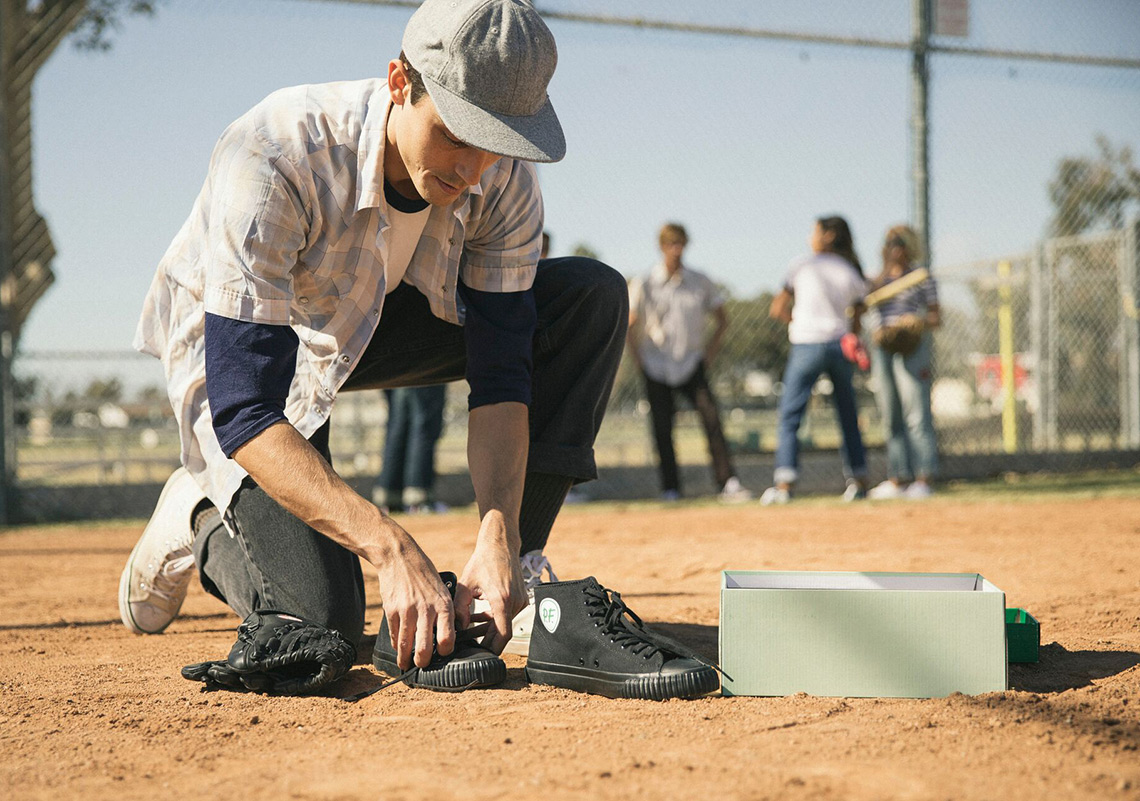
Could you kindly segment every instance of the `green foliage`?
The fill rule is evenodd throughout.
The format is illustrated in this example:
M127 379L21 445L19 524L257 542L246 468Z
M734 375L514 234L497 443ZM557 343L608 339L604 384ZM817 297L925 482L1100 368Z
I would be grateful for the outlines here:
M600 257L597 251L587 244L583 242L575 245L570 254L575 257L587 258L596 260L600 260Z
M153 15L159 0L87 0L86 9L80 17L72 33L73 43L78 49L93 51L108 51L111 47L109 35L120 28L122 18L131 15ZM68 0L68 2L79 2L82 0Z
M1115 147L1105 136L1096 137L1097 157L1065 157L1059 162L1056 174L1049 184L1050 198L1056 210L1051 227L1054 235L1063 236L1099 229L1118 229L1124 226L1129 211L1140 211L1140 171L1133 162L1132 150L1127 146Z

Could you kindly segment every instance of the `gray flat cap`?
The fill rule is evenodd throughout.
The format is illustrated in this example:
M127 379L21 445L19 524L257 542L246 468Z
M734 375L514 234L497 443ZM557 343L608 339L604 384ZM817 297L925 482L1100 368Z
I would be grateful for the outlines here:
M454 135L471 146L499 155L536 162L556 162L565 156L565 137L546 90L558 62L554 36L528 0L425 0L408 22L401 45L407 60L420 74L443 122Z

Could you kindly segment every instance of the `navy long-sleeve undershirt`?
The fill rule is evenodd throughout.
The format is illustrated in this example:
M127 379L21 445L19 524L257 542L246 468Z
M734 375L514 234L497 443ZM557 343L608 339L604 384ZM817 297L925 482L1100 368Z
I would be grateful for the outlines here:
M206 313L205 338L207 391L215 433L223 452L230 458L235 450L272 425L285 419L284 408L295 370L299 339L292 327L247 322ZM466 307L464 331L467 351L466 377L470 386L469 409L497 403L513 401L529 405L531 398L532 343L538 320L533 290L511 293L476 291L460 283L458 292Z

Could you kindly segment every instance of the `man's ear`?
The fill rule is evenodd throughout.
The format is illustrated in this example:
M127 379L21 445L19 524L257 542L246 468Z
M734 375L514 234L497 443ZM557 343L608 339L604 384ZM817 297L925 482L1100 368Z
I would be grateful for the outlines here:
M388 69L388 84L393 103L402 106L410 96L410 82L400 59L394 59L389 62Z

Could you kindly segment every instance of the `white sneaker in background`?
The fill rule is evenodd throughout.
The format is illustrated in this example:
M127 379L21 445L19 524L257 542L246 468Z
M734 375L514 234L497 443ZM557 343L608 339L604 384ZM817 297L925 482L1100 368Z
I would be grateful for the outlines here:
M789 503L791 499L790 491L776 486L765 489L760 498L760 502L762 506L777 505L783 505Z
M723 503L742 503L752 500L753 496L752 492L743 487L737 476L731 476L725 483L722 489L718 495L718 500Z
M887 500L900 498L904 496L904 490L897 484L890 480L886 480L872 488L867 492L867 497L872 500Z
M853 482L848 484L842 497L844 502L851 502L866 499L868 494L866 490L859 484Z
M930 498L933 494L933 490L927 482L923 481L915 481L908 486L902 493L904 497L910 500L924 500Z
M546 582L543 578L544 571L549 577L548 582L557 582L558 578L554 572L547 557L540 551L532 551L520 557L520 567L528 598L528 605L516 615L512 623L512 638L505 647L505 652L526 656L528 655L535 614L534 587ZM474 602L473 612L489 612L489 605L484 601L479 599Z
M119 591L119 608L122 621L135 634L157 634L166 628L176 617L184 600L194 567L194 559L191 549L194 537L191 517L196 507L205 497L193 477L183 468L178 468L166 482L154 512L129 558L121 576Z

